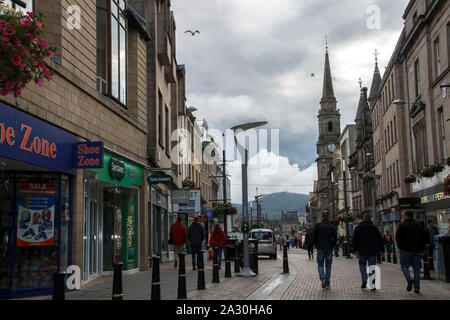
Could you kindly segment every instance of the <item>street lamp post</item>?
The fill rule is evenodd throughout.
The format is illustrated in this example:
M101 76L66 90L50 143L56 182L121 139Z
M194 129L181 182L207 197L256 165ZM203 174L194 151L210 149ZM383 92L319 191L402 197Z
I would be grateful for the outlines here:
M242 205L243 213L243 223L242 227L243 233L243 248L244 264L243 268L240 273L236 274L236 276L246 277L257 276L252 271L249 266L249 253L248 242L249 244L248 235L249 230L248 213L248 184L247 177L248 155L248 151L245 147L245 140L244 143L244 147L237 142L236 133L241 132L254 128L267 124L267 122L255 122L253 123L248 123L239 125L230 129L234 130L234 139L243 160L242 167L242 195L243 207Z

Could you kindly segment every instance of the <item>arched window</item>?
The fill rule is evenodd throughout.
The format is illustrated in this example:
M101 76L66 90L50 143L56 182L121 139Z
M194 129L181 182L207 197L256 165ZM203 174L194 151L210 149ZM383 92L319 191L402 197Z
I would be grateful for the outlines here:
M329 121L328 124L328 131L331 132L333 131L333 125L332 121Z

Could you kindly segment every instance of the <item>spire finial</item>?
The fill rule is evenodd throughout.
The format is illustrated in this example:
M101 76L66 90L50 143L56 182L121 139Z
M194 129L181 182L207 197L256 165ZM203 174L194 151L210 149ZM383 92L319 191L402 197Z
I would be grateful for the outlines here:
M326 34L325 38L326 42L326 50L328 53L328 38Z
M374 52L375 53L373 53L375 57L375 62L378 63L378 60L379 52L376 48Z
M362 88L362 84L363 82L361 78L360 77L358 81L360 88L361 90Z

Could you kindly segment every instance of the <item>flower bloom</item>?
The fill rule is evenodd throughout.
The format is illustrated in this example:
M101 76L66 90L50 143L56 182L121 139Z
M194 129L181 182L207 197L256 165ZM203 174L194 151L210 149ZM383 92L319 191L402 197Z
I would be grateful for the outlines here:
M42 23L38 21L37 20L36 25L38 29L42 29Z
M28 17L24 17L26 18L22 18L19 22L20 25L23 26L28 26L31 22L30 18Z
M11 62L13 65L18 66L21 64L22 60L22 59L19 54L14 54L11 58Z

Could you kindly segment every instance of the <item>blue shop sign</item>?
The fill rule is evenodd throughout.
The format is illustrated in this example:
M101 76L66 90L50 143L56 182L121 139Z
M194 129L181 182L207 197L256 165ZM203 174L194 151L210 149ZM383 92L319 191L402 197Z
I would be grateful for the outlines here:
M209 216L208 217L209 220L214 220L214 212L212 208L207 207L203 207L203 213L202 211L203 215Z
M77 141L77 137L64 131L4 104L0 103L0 156L26 162L38 166L74 175L76 174L73 164L73 146Z
M98 169L104 167L104 146L103 142L79 142L75 144L75 160L74 167L80 169Z
M401 221L401 215L399 211L395 211L397 212L392 212L384 214L383 217L383 222L394 222Z

